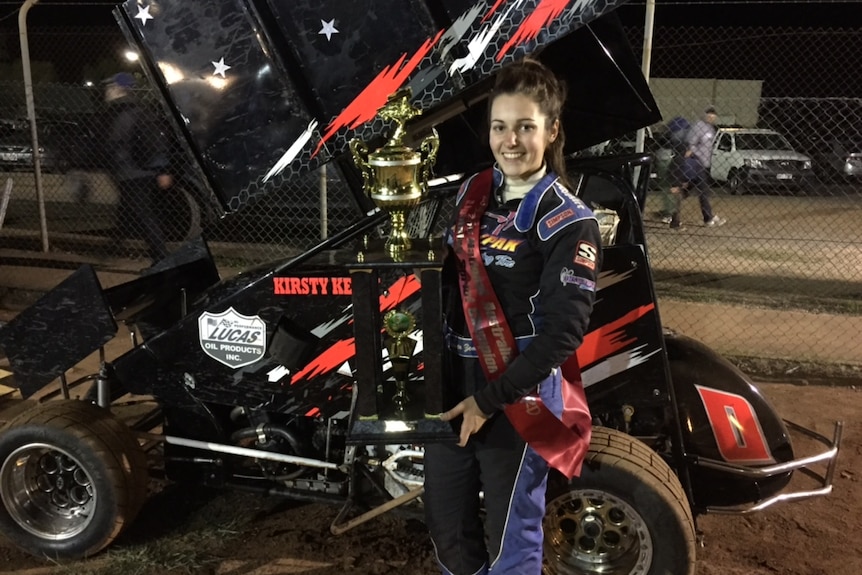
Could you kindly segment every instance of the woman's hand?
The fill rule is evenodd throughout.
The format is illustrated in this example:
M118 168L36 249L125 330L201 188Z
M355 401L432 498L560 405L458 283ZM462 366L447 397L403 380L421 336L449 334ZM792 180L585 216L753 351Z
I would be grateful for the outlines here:
M471 396L462 401L453 408L440 416L443 421L449 421L461 415L463 419L460 430L460 440L458 444L461 447L465 447L471 435L478 432L484 424L489 418L479 408L474 398Z

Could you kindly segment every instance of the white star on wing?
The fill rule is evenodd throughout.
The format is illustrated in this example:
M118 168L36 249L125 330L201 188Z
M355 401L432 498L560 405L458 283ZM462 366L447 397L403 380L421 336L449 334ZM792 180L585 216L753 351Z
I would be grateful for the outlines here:
M327 22L321 19L322 27L318 34L326 35L328 41L331 41L332 34L336 34L340 32L334 27L334 19Z
M213 75L219 75L223 78L226 78L225 72L231 68L231 66L224 64L224 56L217 62L211 62L215 69L214 70Z
M146 25L147 20L153 19L149 12L150 7L148 6L144 7L139 5L138 10L138 14L133 18L140 19L142 23L142 27Z

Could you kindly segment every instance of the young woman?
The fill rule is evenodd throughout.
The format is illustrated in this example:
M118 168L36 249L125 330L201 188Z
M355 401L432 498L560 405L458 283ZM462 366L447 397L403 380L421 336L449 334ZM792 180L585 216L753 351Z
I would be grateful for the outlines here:
M489 102L489 142L496 166L469 178L458 193L454 222L447 234L449 249L446 265L456 278L458 299L447 318L454 377L464 399L442 417L461 425L459 444L437 443L425 446L425 499L427 522L443 574L459 575L483 573L541 574L545 496L549 454L524 425L524 418L545 417L542 425L559 425L569 387L558 368L571 357L582 340L595 297L596 279L601 263L600 232L594 215L566 186L562 149L565 140L560 119L566 88L541 63L529 59L501 70ZM589 416L584 404L577 433L585 442L578 456L556 457L578 467L589 443Z

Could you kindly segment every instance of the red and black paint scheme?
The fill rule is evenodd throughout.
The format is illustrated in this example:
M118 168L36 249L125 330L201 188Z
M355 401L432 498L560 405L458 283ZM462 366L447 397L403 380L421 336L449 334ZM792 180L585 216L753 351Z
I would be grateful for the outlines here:
M241 210L258 193L290 194L290 179L328 161L350 170L345 158L349 137L378 140L386 129L373 117L388 95L407 84L424 114L407 128L437 127L441 135L439 174L475 172L489 162L473 126L483 114L488 84L500 66L532 53L569 81L568 142L570 152L658 121L658 110L612 10L622 2L597 0L375 0L371 3L340 0L164 0L158 3L130 0L117 9L117 19L140 50L149 77L160 92L181 137L225 211ZM0 340L23 395L29 396L76 364L116 334L118 320L133 325L143 341L108 365L114 398L126 391L154 396L161 408L167 473L174 478L281 491L291 496L323 499L353 495L352 475L300 481L299 465L343 471L347 430L355 402L356 350L352 283L348 263L356 261L356 245L385 226L387 216L371 207L353 173L359 212L353 225L301 255L221 279L204 239L191 242L133 282L102 291L92 269L86 266L0 330ZM615 230L605 247L590 327L578 354L594 424L623 432L651 446L678 475L694 513L752 507L777 497L801 463L795 461L787 425L745 375L703 344L662 329L642 218L650 156L572 159L569 169L575 192L591 207L614 214ZM421 287L413 275L395 267L381 272L378 311L402 308L422 319ZM431 189L425 204L431 214L418 237L440 236L459 181ZM257 449L296 456L259 462L260 474L250 479L249 462L217 455L215 446L243 446L264 435ZM840 434L837 429L830 451L818 460L830 465L820 493L829 491ZM419 374L425 349L415 349Z

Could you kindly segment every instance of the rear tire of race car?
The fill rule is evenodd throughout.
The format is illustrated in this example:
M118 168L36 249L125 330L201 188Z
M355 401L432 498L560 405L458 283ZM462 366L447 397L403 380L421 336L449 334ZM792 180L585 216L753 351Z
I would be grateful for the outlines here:
M145 454L130 430L106 410L83 401L61 400L38 405L10 421L0 436L0 533L21 549L35 556L57 560L79 559L93 555L106 547L132 522L146 499L148 478Z
M591 445L580 476L570 481L554 471L549 477L544 524L544 575L583 575L592 574L615 575L693 575L695 567L695 526L686 496L676 475L659 455L643 443L626 434L612 429L597 427L593 429Z

